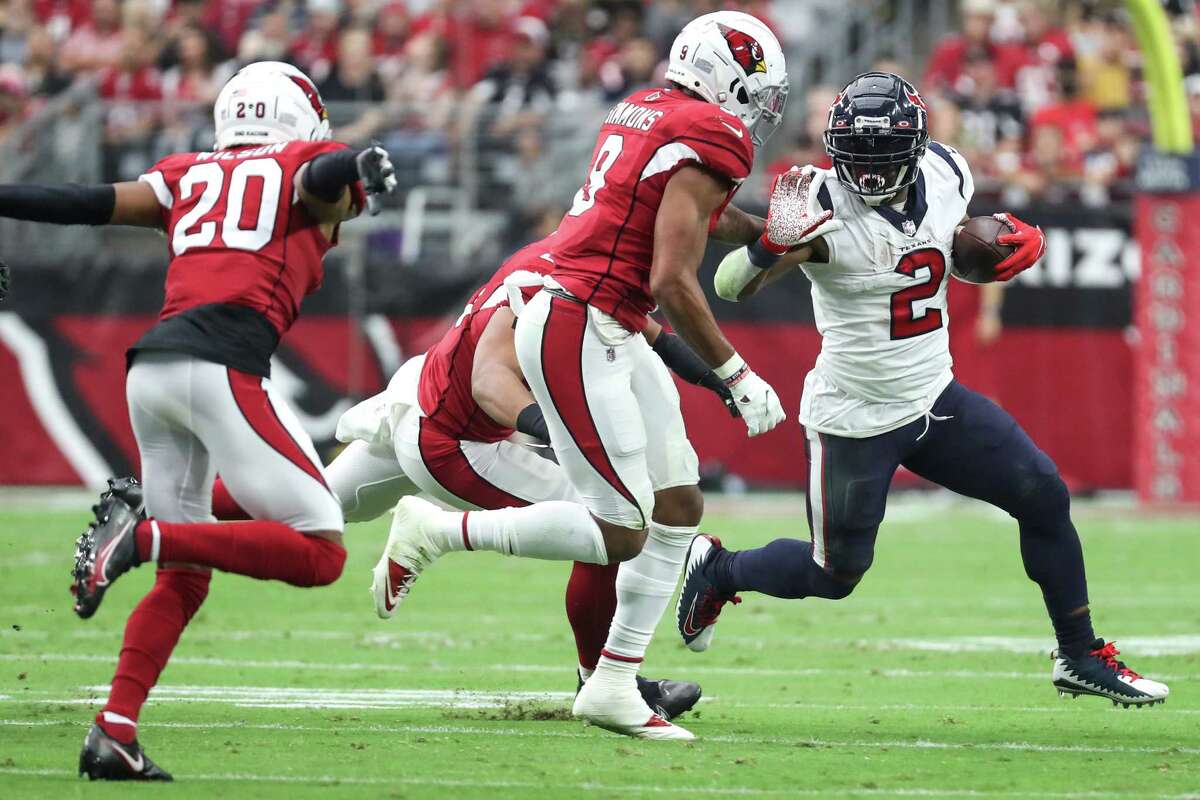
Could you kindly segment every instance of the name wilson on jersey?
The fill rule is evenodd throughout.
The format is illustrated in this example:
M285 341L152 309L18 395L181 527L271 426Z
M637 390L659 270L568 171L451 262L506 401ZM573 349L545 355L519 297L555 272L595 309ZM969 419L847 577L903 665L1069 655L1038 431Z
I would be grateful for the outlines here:
M663 117L663 112L646 108L626 101L622 101L613 107L606 118L605 124L618 125L648 132L656 122Z

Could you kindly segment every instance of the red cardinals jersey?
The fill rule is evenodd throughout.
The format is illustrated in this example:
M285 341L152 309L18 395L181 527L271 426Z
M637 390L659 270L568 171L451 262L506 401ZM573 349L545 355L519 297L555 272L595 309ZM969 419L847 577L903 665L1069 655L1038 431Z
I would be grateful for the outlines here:
M336 242L336 234L330 242L296 196L294 179L301 166L321 154L345 148L342 143L297 141L261 146L167 156L138 179L152 187L159 202L170 253L165 296L159 324L133 348L181 351L245 371L266 375L274 348L299 314L302 299L320 287L323 279L322 257ZM364 198L360 184L354 185L355 204L361 208Z
M524 271L546 275L554 265L543 257L547 250L547 239L527 246L511 256L489 280L473 294L454 326L427 352L419 383L418 401L428 420L443 433L454 439L489 443L507 439L514 431L493 421L478 405L473 398L471 381L476 345L497 309L510 307L504 280L515 272ZM539 285L523 290L527 299L541 289Z
M686 166L699 166L731 182L730 198L752 169L754 150L748 131L739 118L716 105L693 98L677 90L657 89L636 92L611 110L601 128L588 176L554 236L554 279L574 295L612 315L628 330L638 332L646 314L655 307L649 289L656 217L665 188L672 174ZM724 207L714 213L713 224Z

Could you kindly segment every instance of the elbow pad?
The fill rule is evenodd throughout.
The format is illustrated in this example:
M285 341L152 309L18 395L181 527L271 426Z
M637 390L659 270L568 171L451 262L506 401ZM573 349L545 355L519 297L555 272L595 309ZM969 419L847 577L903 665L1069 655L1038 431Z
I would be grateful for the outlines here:
M0 217L39 222L69 225L105 225L111 221L115 205L116 191L112 184L92 185L67 184L59 186L37 185L0 185Z
M761 268L755 265L752 261L747 247L740 247L727 254L718 267L714 280L714 288L718 295L725 300L736 302L740 293L752 280L760 274Z

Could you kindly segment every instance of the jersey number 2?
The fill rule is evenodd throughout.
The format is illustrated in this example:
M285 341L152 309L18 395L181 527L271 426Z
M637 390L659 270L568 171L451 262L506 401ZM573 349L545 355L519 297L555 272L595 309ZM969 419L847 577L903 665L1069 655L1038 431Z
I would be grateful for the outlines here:
M891 339L895 340L915 337L935 331L943 326L943 316L940 309L928 308L918 317L914 312L914 302L931 299L937 294L944 278L946 267L944 255L937 249L920 249L905 255L894 271L911 278L919 278L918 273L923 269L928 271L928 277L918 283L895 292L891 297Z
M605 185L606 175L619 156L623 148L623 136L619 134L610 134L603 142L598 151L590 172L584 184L575 195L573 204L568 213L571 216L580 216L594 206L597 194Z
M256 252L269 243L273 234L282 186L283 172L278 162L272 159L250 159L240 163L230 172L225 213L221 223L221 239L226 247ZM208 162L192 166L179 181L180 200L187 200L195 194L197 185L204 185L196 204L177 221L172 238L172 250L176 257L193 247L210 246L216 237L217 223L215 219L200 222L215 207L225 187L225 173L219 163ZM259 204L252 228L242 228L248 184L251 178L259 178L262 182Z

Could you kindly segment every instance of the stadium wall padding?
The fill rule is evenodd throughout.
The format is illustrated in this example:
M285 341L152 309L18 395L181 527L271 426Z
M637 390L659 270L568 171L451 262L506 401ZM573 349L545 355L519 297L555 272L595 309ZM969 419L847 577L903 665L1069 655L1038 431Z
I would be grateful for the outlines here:
M1133 357L1130 335L1131 285L1138 273L1138 253L1129 236L1129 209L1104 210L1023 209L1019 215L1046 228L1050 245L1045 263L1016 280L1005 296L1003 335L996 343L983 347L973 336L977 288L952 280L950 310L951 345L959 380L1004 404L1058 464L1073 489L1132 487ZM0 484L100 484L108 474L137 473L137 459L124 401L124 350L152 321L161 298L162 264L97 263L96 268L32 266L18 262L15 293L0 310ZM417 270L399 275L393 263L369 264L367 282L405 286L402 302L388 301L397 294L351 287L335 258L329 266L325 289L305 304L305 314L284 340L274 365L273 379L290 401L327 459L337 452L332 436L337 416L356 400L381 389L397 361L427 348L459 312L461 303L489 269L442 280L425 292ZM712 300L726 333L746 358L778 390L792 420L780 430L752 441L709 392L686 385L681 390L688 426L702 462L760 485L799 488L805 479L802 433L795 419L804 377L819 349L806 282L797 275L744 305ZM723 248L712 247L700 276L707 287ZM352 298L365 296L366 304L351 317Z

